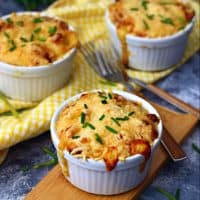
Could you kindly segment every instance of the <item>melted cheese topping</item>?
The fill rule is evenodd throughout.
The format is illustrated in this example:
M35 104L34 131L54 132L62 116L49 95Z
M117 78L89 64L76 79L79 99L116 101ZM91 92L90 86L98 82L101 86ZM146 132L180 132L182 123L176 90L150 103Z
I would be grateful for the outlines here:
M184 4L181 0L121 0L109 6L110 17L112 21L116 26L121 35L126 34L130 34L141 37L155 38L169 36L174 34L181 30L190 22L194 15L194 12L188 4Z
M95 93L85 94L79 99L69 105L61 112L56 124L56 128L60 141L59 148L62 150L68 150L74 157L89 158L97 160L104 160L108 170L112 170L115 166L118 160L124 160L130 156L138 153L144 155L147 160L150 154L150 147L157 135L157 124L159 121L156 116L147 112L139 103L126 100L120 95L102 92L104 93Z
M68 25L64 22L59 20L48 17L43 17L39 15L34 16L32 15L18 15L14 13L6 20L0 20L0 60L7 63L18 66L37 66L46 65L55 61L59 59L71 49L77 46L77 38L75 32L68 29Z

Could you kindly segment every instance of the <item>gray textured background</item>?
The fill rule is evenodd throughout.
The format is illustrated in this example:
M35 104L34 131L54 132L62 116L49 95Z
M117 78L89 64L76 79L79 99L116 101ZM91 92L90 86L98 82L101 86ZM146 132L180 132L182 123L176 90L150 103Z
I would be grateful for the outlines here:
M48 160L49 156L44 154L41 149L45 146L48 147L54 151L50 138L49 131L41 136L15 146L10 149L8 157L4 163L0 167L0 200L16 200L23 199L24 195L28 193L48 172L52 168L31 169L25 173L21 169L27 165L31 167L34 164ZM181 200L200 200L200 155L191 148L192 143L195 143L200 146L200 124L194 129L191 137L187 139L183 145L184 150L186 151L189 159L176 163L169 161L167 165L158 173L158 175L153 182L143 193L138 200L164 200L167 198L155 191L155 187L160 187L164 188L170 192L174 193L178 187L181 189ZM200 108L200 54L198 53L191 58L188 62L169 76L157 83L163 89L196 107ZM21 7L11 0L0 0L0 15L8 14L12 11L23 10L23 7ZM162 100L147 92L145 92L146 96L157 102L170 108L174 108Z

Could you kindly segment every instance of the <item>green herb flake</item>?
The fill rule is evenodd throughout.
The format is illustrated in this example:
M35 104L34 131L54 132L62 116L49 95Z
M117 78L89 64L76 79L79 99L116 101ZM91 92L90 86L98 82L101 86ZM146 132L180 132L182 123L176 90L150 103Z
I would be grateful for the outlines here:
M136 8L130 8L131 11L138 11L140 9Z
M19 114L12 104L8 101L4 93L0 91L0 101L1 99L4 103L9 109L13 115L14 117L19 118L20 118Z
M36 23L34 24L39 23L43 22L42 18L38 17L33 19L33 23Z
M57 30L57 27L55 26L51 27L48 29L49 36L50 35L51 36L55 34Z
M24 22L22 21L17 21L16 24L21 27L25 26L24 25Z
M72 136L72 139L77 139L81 137L78 135L74 135L76 136Z
M180 25L179 30L180 30L184 29L186 24L186 20L184 18L180 17L178 18Z
M42 168L45 167L53 166L57 164L59 162L54 159L50 159L52 160L49 160L45 162L33 165L33 168L36 169Z
M30 170L29 166L26 165L22 167L22 171L25 173L29 171Z
M147 30L151 29L150 28L148 24L145 20L143 20L144 28Z
M84 128L88 127L93 130L95 130L95 128L91 123L87 122L85 122L82 127Z
M105 93L99 92L98 93L99 97L103 99L107 99L107 96L103 95Z
M162 23L174 26L174 23L172 19L168 17L165 18L164 16L160 15L159 15L161 18L161 20L160 20Z
M22 37L20 37L20 40L23 42L28 42L28 40L26 38Z
M117 134L119 132L113 128L109 126L105 126L105 128L109 131L114 134Z
M7 18L6 21L8 24L13 24L13 20L11 18Z
M148 8L149 1L143 0L141 3L141 5L146 11Z
M11 51L11 52L15 50L17 47L13 40L10 40L9 43L11 44L11 48L10 46L9 51Z
M102 114L99 119L101 121L105 118L105 114Z
M109 103L105 100L102 100L101 102L102 104L106 104Z
M87 104L84 104L84 108L87 109L88 109L88 108Z
M109 93L108 94L109 99L112 99L112 95L113 94Z
M33 168L36 169L44 167L53 166L57 164L58 162L58 160L57 155L48 148L46 147L45 147L42 149L44 153L48 154L49 156L53 158L54 159L49 160L45 162L33 165Z
M135 112L133 111L131 112L130 113L129 111L128 116L132 116Z
M192 146L193 150L197 151L196 152L200 154L200 149L196 144L192 143Z
M49 155L51 157L56 160L58 159L56 153L55 153L48 148L49 147L46 147L42 148L42 149L44 153Z
M87 122L87 125L90 129L95 130L95 128L91 123Z
M102 139L98 133L95 133L95 138L98 143L103 144L103 140Z
M129 117L127 116L123 117L119 117L115 118L116 120L121 121L125 121L129 120Z
M121 126L117 119L116 119L112 117L111 116L111 120L116 124L119 126Z
M34 41L34 36L35 35L31 34L30 39L31 42Z
M175 2L159 2L159 4L164 5L175 5Z
M170 200L177 200L173 195L162 188L158 187L157 186L156 190L165 196Z
M85 120L85 113L83 111L81 114L81 121L80 119L81 124L84 124Z
M32 31L37 34L41 32L41 27L39 27L35 29Z
M6 32L3 33L6 38L9 39L10 39L10 35Z
M39 37L38 40L42 42L45 42L46 40L46 38L44 37Z
M176 200L180 200L180 189L179 187L176 191L175 196Z
M149 20L153 20L155 16L154 14L148 15L147 13L146 16Z

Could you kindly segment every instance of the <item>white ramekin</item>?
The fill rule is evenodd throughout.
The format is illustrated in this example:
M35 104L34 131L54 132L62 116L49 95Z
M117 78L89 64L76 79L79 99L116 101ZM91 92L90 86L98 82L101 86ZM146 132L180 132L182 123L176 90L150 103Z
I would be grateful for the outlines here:
M192 21L182 30L175 34L174 35L161 38L144 38L131 35L127 33L126 40L128 51L128 66L132 68L144 71L158 71L163 70L172 66L178 63L182 58L186 48L188 37L192 30L195 20L195 16ZM122 54L121 42L118 37L117 30L115 26L111 20L109 16L109 11L107 9L105 19L109 34L109 38L118 52L121 57Z
M71 155L66 151L62 154L58 148L59 140L56 131L55 125L57 120L60 113L69 103L74 101L79 98L84 93L82 93L70 98L63 103L55 112L51 122L51 137L54 145L57 151L59 162L61 166L63 173L67 180L80 189L90 193L105 195L109 195L122 193L132 189L139 185L143 181L147 174L149 170L152 158L154 154L155 150L159 143L162 135L162 122L160 121L157 127L158 133L158 138L154 142L151 148L151 155L147 162L143 171L140 170L141 165L144 161L144 157L141 155L135 155L128 158L123 162L118 162L117 166L110 172L106 171L105 164L103 161L97 161L90 159L84 160L80 158L76 158ZM144 108L148 110L149 113L156 114L160 118L158 112L147 102L141 98L135 95L126 92L113 90L113 92L123 96L127 99L135 101L140 102ZM98 90L90 91L91 92L95 92ZM65 172L68 171L68 173Z
M39 101L50 95L57 90L64 86L68 81L72 66L72 62L76 52L76 48L74 48L69 51L62 57L54 62L44 66L31 66L33 67L16 66L0 61L0 89L5 95L14 99L26 101ZM21 12L16 14L18 15L27 14L36 15L39 13L33 12ZM5 19L8 18L10 15L5 16L1 18ZM47 16L41 13L40 16ZM72 31L73 29L71 26L70 28Z

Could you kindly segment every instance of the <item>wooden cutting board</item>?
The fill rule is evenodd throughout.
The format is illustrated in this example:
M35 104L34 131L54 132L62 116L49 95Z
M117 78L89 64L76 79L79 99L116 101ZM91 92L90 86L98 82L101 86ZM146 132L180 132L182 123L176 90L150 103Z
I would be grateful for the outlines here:
M130 191L119 195L107 196L103 196L91 194L85 192L80 190L69 183L64 177L61 172L59 165L58 165L44 177L42 181L35 187L32 190L25 198L27 200L111 200L109 199L116 200L135 200L146 187L151 183L158 172L164 164L168 159L168 156L161 145L160 145L158 149L155 153L154 159L153 160L151 169L148 175L141 185L134 189ZM182 114L169 110L164 107L154 104L158 111L162 119L166 129L173 135L177 142L181 143L190 134L192 129L198 121L197 118L189 114Z

